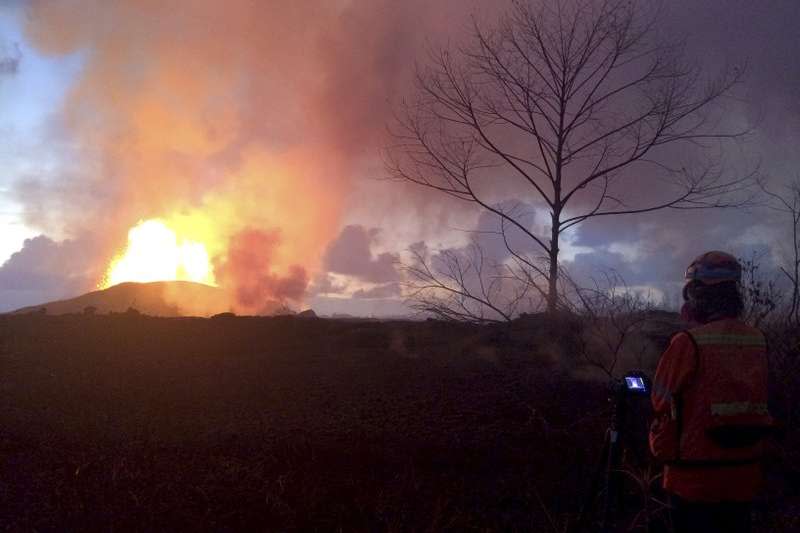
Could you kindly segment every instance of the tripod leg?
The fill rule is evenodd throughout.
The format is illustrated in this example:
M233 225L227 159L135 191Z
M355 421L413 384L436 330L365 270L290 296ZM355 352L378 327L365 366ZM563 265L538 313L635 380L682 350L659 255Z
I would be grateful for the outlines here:
M608 532L613 525L613 516L616 509L617 483L618 474L617 470L619 463L620 444L619 440L620 436L619 430L614 429L609 430L609 441L608 452L605 465L604 478L604 496L601 527L601 531Z
M622 483L621 462L623 445L622 441L626 433L626 396L622 391L617 395L610 431L608 459L606 473L605 497L601 532L608 532L614 529L619 510L622 493Z
M610 449L612 429L608 428L605 433L602 449L597 462L596 470L592 478L588 492L585 494L577 519L573 528L571 528L570 533L579 533L587 528L587 522L591 514L600 484L605 481L608 463Z

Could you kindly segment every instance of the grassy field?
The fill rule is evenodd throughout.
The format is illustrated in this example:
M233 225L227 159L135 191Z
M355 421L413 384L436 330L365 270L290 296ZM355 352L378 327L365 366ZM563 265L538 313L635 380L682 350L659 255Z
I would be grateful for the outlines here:
M180 530L429 531L554 531L575 515L593 473L608 414L605 382L576 377L574 361L539 347L557 345L569 353L570 328L520 323L507 327L479 327L435 322L373 322L294 318L154 318L143 316L22 315L0 317L0 530ZM634 416L634 433L641 438L647 416L644 408ZM640 507L634 487L630 490L629 520ZM646 456L640 446L629 459L642 466Z

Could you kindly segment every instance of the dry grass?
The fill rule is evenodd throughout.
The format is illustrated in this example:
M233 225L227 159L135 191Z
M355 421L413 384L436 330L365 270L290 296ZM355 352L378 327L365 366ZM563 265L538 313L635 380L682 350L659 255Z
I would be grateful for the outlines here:
M536 316L504 326L481 327L435 322L347 322L290 318L159 319L142 316L0 316L0 366L2 370L0 423L0 530L129 530L242 529L348 531L550 531L573 521L596 459L608 412L604 383L576 379L566 363L543 351L544 339L564 339L550 345L571 354L568 326L537 324ZM639 513L642 484L629 483L629 521ZM639 413L638 438L646 425L646 413ZM633 455L629 464L643 467L641 455Z

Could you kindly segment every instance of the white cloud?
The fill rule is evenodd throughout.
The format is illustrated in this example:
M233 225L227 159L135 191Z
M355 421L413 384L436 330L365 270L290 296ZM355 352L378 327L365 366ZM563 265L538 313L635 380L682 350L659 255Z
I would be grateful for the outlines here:
M32 238L40 233L24 224L17 213L12 211L6 212L3 210L8 206L0 201L0 265L6 262L12 254L22 249L25 239Z
M635 262L641 259L643 255L641 244L638 242L613 242L606 248L609 252L621 255L625 261L631 262Z
M584 253L591 253L595 250L594 247L575 244L577 237L573 234L569 233L567 234L563 234L559 245L560 254L558 259L563 262L574 262L576 255Z

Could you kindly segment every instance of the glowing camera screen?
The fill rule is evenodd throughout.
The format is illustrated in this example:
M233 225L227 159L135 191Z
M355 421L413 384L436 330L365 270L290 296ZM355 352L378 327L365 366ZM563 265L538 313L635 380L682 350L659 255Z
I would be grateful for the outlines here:
M644 380L642 377L634 376L625 376L625 381L626 387L629 391L634 392L646 392L647 388Z

